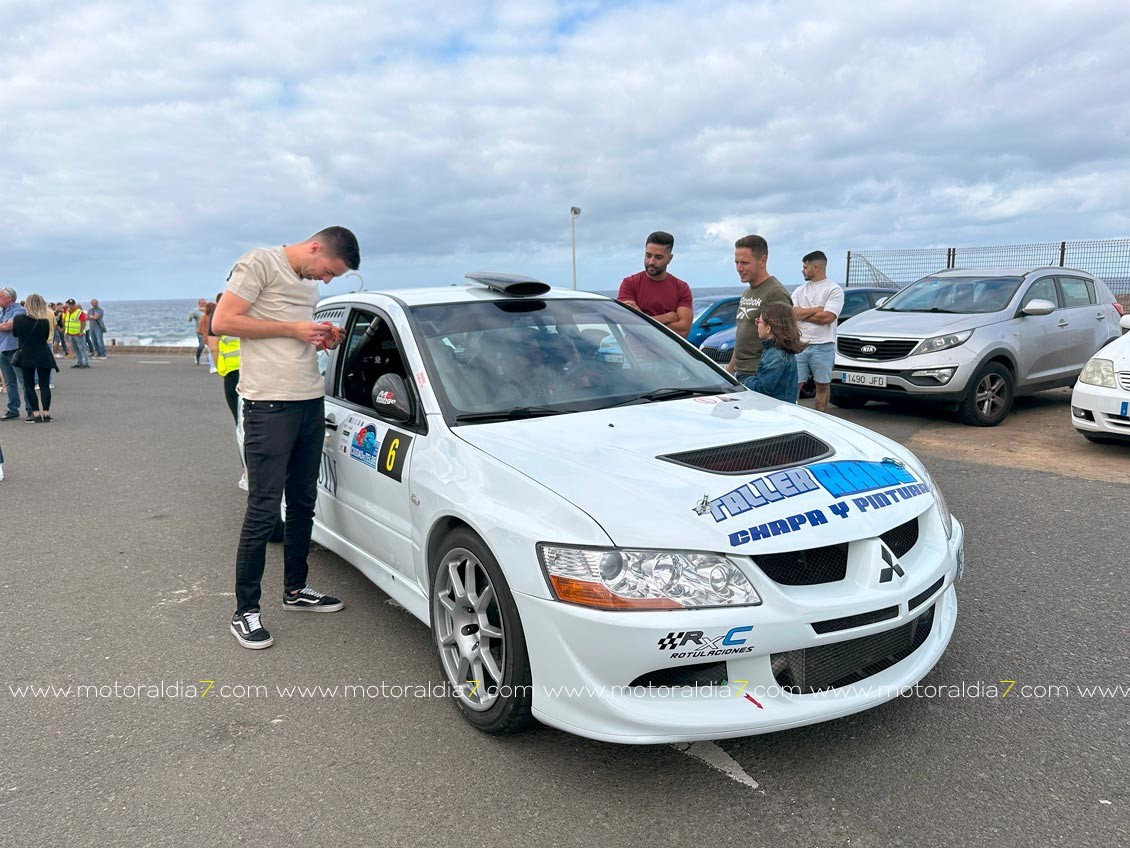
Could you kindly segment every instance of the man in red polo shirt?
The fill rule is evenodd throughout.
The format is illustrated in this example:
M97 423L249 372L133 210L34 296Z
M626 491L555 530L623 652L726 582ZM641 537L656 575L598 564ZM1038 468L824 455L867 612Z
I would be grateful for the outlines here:
M672 260L674 237L669 233L658 231L648 235L645 246L645 270L623 279L616 298L621 302L649 316L685 338L693 321L693 301L691 289L685 282L668 273L666 269Z

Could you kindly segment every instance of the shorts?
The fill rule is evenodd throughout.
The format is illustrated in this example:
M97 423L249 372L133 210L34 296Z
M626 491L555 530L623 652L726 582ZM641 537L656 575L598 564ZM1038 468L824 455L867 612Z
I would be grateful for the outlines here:
M831 383L834 363L835 347L835 341L817 344L809 344L801 352L796 355L796 363L799 383L805 382L811 373L817 384L826 384Z

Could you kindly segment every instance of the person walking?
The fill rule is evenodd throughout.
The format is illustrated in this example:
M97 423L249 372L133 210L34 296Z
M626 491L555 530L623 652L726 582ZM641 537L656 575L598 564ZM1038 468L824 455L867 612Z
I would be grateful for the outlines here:
M104 341L104 334L106 330L104 319L105 311L100 305L98 299L91 299L91 308L87 310L88 330L90 340L93 347L93 357L103 360L107 359Z
M18 342L12 332L14 319L25 314L25 308L18 302L15 289L3 286L0 290L0 372L3 372L7 400L6 411L0 417L0 421L20 419L20 379L17 366L12 363L18 347ZM33 420L31 407L25 396L25 404L28 420Z
M200 329L200 322L205 312L208 301L204 299L199 299L197 303L197 308L189 313L188 319L194 326L197 338L197 347L195 353L195 365L200 365L201 356L205 348L205 339Z
M207 342L212 359L215 364L215 370L222 378L226 402L233 417L233 421L238 428L238 388L241 360L239 338L224 334L216 335L210 320L208 328ZM238 485L244 491L248 491L247 469L243 467ZM222 296L221 292L216 299L217 308Z
M90 358L85 342L86 314L74 299L68 299L64 313L64 323L65 333L74 351L76 361L71 368L90 368Z
M240 392L243 398L244 449L249 485L247 505L236 556L236 610L230 621L230 631L243 648L267 649L274 641L261 619L260 596L267 544L276 526L284 493L286 500L283 609L290 611L337 612L344 603L307 587L308 558L322 449L325 437L324 381L318 369L316 346L336 347L340 338L329 325L312 321L318 297L317 280L327 282L359 267L360 254L356 236L344 227L330 227L297 244L253 249L237 260L228 277L228 285L213 318L213 332L241 338Z
M64 305L60 303L56 303L51 305L55 315L54 343L53 348L53 353L59 353L65 358L69 356L67 347L63 315Z
M796 354L804 348L791 306L776 302L765 305L755 322L762 349L757 371L754 375L746 375L739 379L747 388L789 403L797 403L799 388L797 373Z
M815 384L815 410L825 411L829 399L835 352L838 317L843 310L844 294L842 287L826 277L827 257L822 251L813 251L802 258L802 274L806 282L793 292L794 312L805 347L797 356L797 379L802 385L811 373Z
M26 314L15 317L13 331L19 342L18 357L26 393L32 412L31 420L37 423L50 422L52 397L51 384L51 372L59 369L51 349L50 341L54 319L53 313L40 295L32 294L26 300ZM37 377L42 404L35 388Z

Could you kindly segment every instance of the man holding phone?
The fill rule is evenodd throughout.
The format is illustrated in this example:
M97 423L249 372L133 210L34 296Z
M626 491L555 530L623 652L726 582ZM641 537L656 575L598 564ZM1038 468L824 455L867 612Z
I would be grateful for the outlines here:
M286 497L283 609L295 611L337 612L344 604L306 586L318 471L324 438L324 383L317 366L316 347L335 348L341 339L335 328L312 320L318 297L318 286L359 267L360 257L356 236L344 227L330 227L297 244L253 249L238 260L229 275L227 288L213 315L214 332L241 338L240 394L243 399L244 449L250 491L236 559L236 610L230 630L242 646L260 650L274 643L261 621L260 596L267 544L278 519L284 492Z

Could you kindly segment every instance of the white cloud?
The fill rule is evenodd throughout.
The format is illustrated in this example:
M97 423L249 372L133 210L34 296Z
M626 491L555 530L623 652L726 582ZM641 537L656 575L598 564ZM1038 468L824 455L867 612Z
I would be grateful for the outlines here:
M195 293L203 280L222 280L232 259L250 245L295 240L330 222L353 227L362 239L363 269L386 284L432 282L493 261L566 283L569 277L568 206L577 205L578 264L582 285L607 289L639 267L642 236L658 227L676 233L679 271L694 284L732 283L729 243L750 228L764 233L786 279L807 250L1035 241L1126 235L1130 74L1121 57L1130 29L1120 2L955 4L933 9L887 0L853 8L842 4L517 2L443 3L153 2L0 4L7 49L0 56L0 221L16 245L6 272L49 292L83 278L118 296L151 295L157 278L169 296Z

